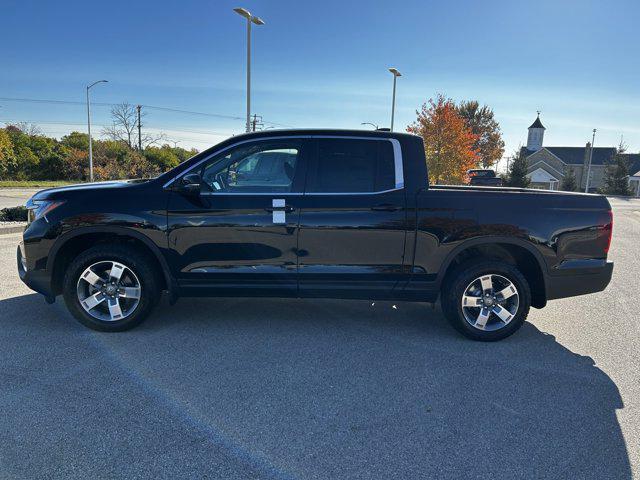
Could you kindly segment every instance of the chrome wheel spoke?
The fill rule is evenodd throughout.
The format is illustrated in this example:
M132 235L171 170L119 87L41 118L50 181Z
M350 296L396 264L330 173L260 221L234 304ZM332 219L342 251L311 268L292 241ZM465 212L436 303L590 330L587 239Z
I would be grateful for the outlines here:
M507 299L516 294L517 294L517 291L515 287L511 282L507 287L498 292L497 291L496 297L497 296L499 301L503 301Z
M83 272L81 278L87 282L91 285L96 287L100 285L100 284L104 282L100 277L89 268Z
M462 302L463 307L478 307L482 306L482 297L473 296L465 295Z
M499 305L495 305L492 310L504 323L508 323L513 317L513 315L506 309Z
M491 311L487 308L486 307L482 307L478 316L476 319L474 327L481 329L484 329L490 316Z
M105 298L102 292L98 292L93 295L90 296L83 300L82 299L82 304L84 308L88 311L94 308L105 300Z
M119 296L125 298L135 299L139 299L140 297L141 291L140 287L122 287L120 290Z
M480 280L482 288L484 294L488 294L492 293L493 289L492 275L487 275L482 277L481 276Z
M108 301L109 315L110 313L111 320L117 320L123 317L122 312L120 305L119 299L116 297L114 298L110 298Z
M110 281L117 282L119 281L126 267L120 263L114 262L113 261L112 265L109 276L110 276Z

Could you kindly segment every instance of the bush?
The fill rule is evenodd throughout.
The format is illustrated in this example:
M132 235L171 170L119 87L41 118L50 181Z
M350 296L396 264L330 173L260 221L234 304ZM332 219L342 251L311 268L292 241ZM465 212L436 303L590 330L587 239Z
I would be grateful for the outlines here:
M47 137L38 132L32 133L20 126L9 126L0 129L0 180L21 181L85 181L89 180L88 137L85 133L73 132L59 140ZM161 147L148 147L142 152L133 149L126 142L94 139L93 144L94 175L96 180L110 180L132 178L146 178L153 177L175 166L198 152L165 145Z
M14 207L6 208L0 210L0 221L27 221L27 209L23 206Z

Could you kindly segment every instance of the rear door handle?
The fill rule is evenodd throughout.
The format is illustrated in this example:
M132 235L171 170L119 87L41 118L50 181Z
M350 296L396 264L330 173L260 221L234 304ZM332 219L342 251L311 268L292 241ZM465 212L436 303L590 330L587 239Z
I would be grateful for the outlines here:
M371 210L376 211L386 211L391 212L401 210L402 208L401 206L392 204L381 204L371 207Z

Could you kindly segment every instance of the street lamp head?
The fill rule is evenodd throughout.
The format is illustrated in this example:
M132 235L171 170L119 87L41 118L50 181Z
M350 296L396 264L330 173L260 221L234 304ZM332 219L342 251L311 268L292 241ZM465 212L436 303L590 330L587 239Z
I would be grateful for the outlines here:
M400 72L395 68L392 67L388 69L392 74L396 77L402 76Z
M248 20L257 25L264 25L265 23L262 19L256 16L254 16L247 10L243 8L238 7L233 9L234 11Z
M252 14L251 16L250 12L243 8L238 7L233 9L235 12L251 21Z
M94 82L86 87L87 89L87 90L96 85L100 83L108 83L108 80L100 80L95 82Z

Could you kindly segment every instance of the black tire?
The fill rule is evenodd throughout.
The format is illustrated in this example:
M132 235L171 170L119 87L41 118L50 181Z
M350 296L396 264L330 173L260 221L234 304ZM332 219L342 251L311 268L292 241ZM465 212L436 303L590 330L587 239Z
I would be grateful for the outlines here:
M456 267L447 277L441 290L441 305L444 314L453 327L468 338L480 341L495 341L503 339L511 335L519 329L527 318L531 303L531 294L529 285L526 279L515 266L498 260L489 260L485 259L466 262ZM462 300L466 289L477 278L488 274L498 275L513 283L518 292L518 305L514 316L506 325L493 331L481 330L471 325L465 318L462 306ZM495 321L498 317L493 317Z
M95 246L81 253L68 267L63 282L63 294L66 305L71 314L82 324L94 330L106 332L115 332L128 330L135 327L143 322L158 302L160 294L159 275L154 266L153 260L145 253L133 247L122 244L105 244ZM80 277L88 267L102 261L114 261L126 265L135 275L140 284L140 297L137 305L130 314L120 320L112 320L106 321L98 319L87 313L81 305L78 296L78 284Z

